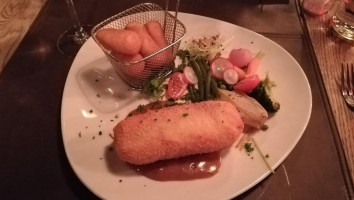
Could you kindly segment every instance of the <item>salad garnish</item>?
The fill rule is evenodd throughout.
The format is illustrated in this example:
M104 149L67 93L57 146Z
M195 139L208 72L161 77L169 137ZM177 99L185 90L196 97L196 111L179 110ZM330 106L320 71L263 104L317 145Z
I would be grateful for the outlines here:
M245 48L232 49L227 57L222 57L224 45L221 41L219 33L208 37L207 36L191 39L187 44L185 49L178 50L177 55L180 59L181 63L173 69L172 73L166 76L159 75L155 78L148 81L144 87L143 92L150 95L159 100L166 99L178 100L190 102L198 102L220 98L220 90L226 90L244 93L258 101L263 108L268 112L275 112L280 108L280 104L271 96L271 88L276 85L269 79L268 73L264 80L260 80L259 76L257 72L260 65L260 61L265 54L261 50L253 58L251 51Z

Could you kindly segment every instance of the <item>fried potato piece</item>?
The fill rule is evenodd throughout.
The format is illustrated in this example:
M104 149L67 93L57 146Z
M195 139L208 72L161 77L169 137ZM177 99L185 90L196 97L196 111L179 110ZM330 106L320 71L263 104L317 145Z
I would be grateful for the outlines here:
M161 49L148 32L143 24L136 22L130 22L125 26L125 30L128 30L133 31L139 35L142 40L142 45L140 50L140 54L144 57L148 56L156 52Z
M221 150L230 146L239 138L244 127L244 125L237 110L231 103L222 101L206 101L200 103L186 104L163 108L158 110L149 110L142 114L129 117L118 123L114 129L114 148L119 158L122 160L132 164L139 165L152 163L156 161L181 157L197 154L213 152Z
M114 52L115 52L128 55L134 55L138 54L141 49L142 45L142 40L139 35L135 32L130 30L123 30L119 29L107 28L108 29L103 29L98 31L96 35L97 38L105 48Z
M160 48L163 48L167 46L168 44L168 42L166 41L164 32L159 22L157 21L150 21L145 24L146 29L155 42L159 45Z

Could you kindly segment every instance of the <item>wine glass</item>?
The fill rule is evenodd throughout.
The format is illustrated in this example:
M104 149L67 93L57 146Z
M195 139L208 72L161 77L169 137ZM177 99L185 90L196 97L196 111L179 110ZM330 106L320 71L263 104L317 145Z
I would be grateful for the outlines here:
M331 26L335 35L344 40L352 44L354 44L354 0L341 0L339 7L336 11L333 17L331 18L330 23Z
M73 23L73 28L70 29L61 34L61 35L57 41L57 48L60 53L68 57L73 58L81 47L90 36L90 32L93 26L89 25L85 25L83 26L81 25L77 15L73 0L64 0L68 8L71 19Z

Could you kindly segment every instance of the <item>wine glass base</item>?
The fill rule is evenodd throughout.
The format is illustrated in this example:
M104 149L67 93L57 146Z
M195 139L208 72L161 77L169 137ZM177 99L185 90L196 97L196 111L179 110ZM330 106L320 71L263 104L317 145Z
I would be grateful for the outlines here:
M338 38L352 45L354 45L354 27L346 23L339 19L335 16L334 15L330 22L330 26L332 31L332 34Z
M62 54L70 58L74 58L79 50L83 44L90 36L91 30L94 27L91 25L83 25L82 27L82 31L78 33L77 29L72 28L64 32L59 38L57 42L57 50Z

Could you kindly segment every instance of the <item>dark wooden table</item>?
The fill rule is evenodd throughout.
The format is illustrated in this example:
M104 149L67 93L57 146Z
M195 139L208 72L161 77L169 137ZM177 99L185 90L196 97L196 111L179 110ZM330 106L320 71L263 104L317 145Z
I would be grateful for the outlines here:
M81 183L72 170L66 158L61 136L61 124L60 119L61 99L67 74L73 60L58 53L56 49L56 41L61 33L72 26L65 4L63 0L48 0L39 15L5 67L0 75L0 152L1 164L0 183L1 199L99 199ZM257 32L271 39L287 50L299 63L303 69L310 83L313 97L313 105L310 121L302 138L291 153L275 172L260 183L235 199L348 199L353 198L352 193L353 186L348 176L348 165L342 157L343 153L341 144L336 140L338 136L328 111L328 105L318 73L312 47L308 45L307 35L303 30L298 16L296 2L292 1L287 4L259 4L259 1L251 0L236 1L232 0L199 0L197 1L182 1L180 7L181 12L191 13L210 17L236 24ZM108 17L144 1L137 0L129 1L99 0L80 0L75 2L79 16L83 24L95 24ZM164 6L164 1L156 0L151 2Z
M307 29L310 42L313 46L314 52L318 66L319 73L323 82L324 88L328 98L331 113L333 116L334 124L338 132L339 138L345 154L343 159L346 159L348 164L350 175L353 182L354 178L354 111L348 108L340 91L341 64L354 63L354 45L352 45L335 37L329 23L332 16L333 16L341 1L337 0L338 1L332 1L333 4L328 11L328 12L320 16L314 16L307 13L302 13L301 15L306 29Z
M7 62L11 57L13 53L17 48L20 43L39 12L46 1L47 0L8 0L4 1L0 1L0 44L1 48L0 53L0 73Z

